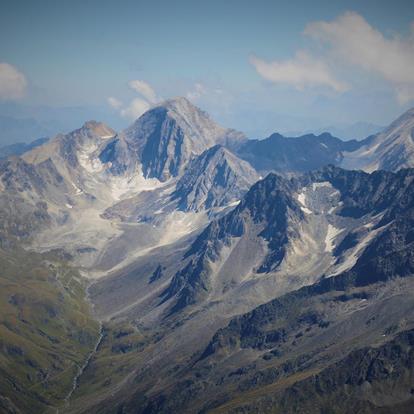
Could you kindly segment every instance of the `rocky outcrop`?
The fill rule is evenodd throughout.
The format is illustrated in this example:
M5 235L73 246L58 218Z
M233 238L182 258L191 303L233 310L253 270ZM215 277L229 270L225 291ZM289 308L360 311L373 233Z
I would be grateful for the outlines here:
M259 179L258 175L252 167L246 162L239 159L228 150L218 144L202 153L201 155L191 161L176 186L172 199L177 200L179 208L185 211L197 211L214 207L222 207L234 202L238 202L243 195L247 192L251 185Z
M414 331L410 330L400 334L393 340L377 348L373 347L367 347L353 351L347 357L309 378L298 382L281 392L270 393L264 397L243 404L226 412L232 413L254 413L258 412L275 414L284 413L321 413L327 411L338 414L356 412L367 414L375 414L410 413L414 408L414 394L412 386L414 379Z
M223 217L212 222L198 237L183 257L191 259L186 266L175 275L170 285L164 293L164 301L177 295L178 299L172 311L177 311L203 297L210 290L211 263L219 259L221 250L226 246L228 247L234 238L253 237L258 237L264 240L269 246L269 251L265 254L257 271L266 272L278 266L284 258L286 245L288 241L288 224L290 220L303 217L302 212L292 193L292 189L288 180L274 174L270 174L265 179L254 184L235 209Z

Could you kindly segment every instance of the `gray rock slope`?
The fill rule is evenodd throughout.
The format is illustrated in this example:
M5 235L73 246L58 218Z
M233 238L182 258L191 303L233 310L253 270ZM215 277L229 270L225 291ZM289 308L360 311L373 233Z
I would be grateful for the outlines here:
M95 233L100 233L102 238L102 226L97 226L93 216L99 216L98 212L102 205L113 202L111 184L104 175L104 168L95 161L94 153L116 133L105 125L91 120L80 128L65 135L59 135L25 153L19 157L10 157L0 161L0 193L1 217L0 224L3 241L3 246L10 242L10 237L17 238L23 243L30 243L31 248L42 251L62 248L68 252L72 250L89 251L94 243L90 228L96 228Z
M396 171L402 168L410 168L414 167L414 108L404 113L382 132L376 135L372 139L367 142L363 142L363 145L357 150L353 152L346 152L342 161L341 166L348 169L362 169L368 172L381 169L393 171Z
M63 177L59 174L51 160L46 160L35 166L32 165L19 158L13 157L0 162L0 234L2 245L5 246L14 238L22 240L27 239L33 232L51 224L51 217L48 210L48 204L44 201L47 196L54 193L56 201L65 199ZM63 191L57 194L52 190L60 187Z
M246 162L241 160L221 145L217 145L203 152L201 155L191 161L177 184L174 192L172 198L178 200L179 208L185 210L199 210L208 208L225 206L233 202L237 202L247 191L253 183L257 181L259 177L255 170Z

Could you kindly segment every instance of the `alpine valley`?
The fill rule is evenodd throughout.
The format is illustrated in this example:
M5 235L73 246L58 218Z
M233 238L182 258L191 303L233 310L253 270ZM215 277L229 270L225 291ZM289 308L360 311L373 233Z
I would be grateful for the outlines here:
M115 413L119 414L192 413L332 413L389 414L414 412L414 109L408 111L381 132L362 140L343 141L327 133L289 138L276 133L262 140L248 139L243 133L220 126L185 98L175 98L155 105L121 133L93 120L74 131L18 149L0 160L0 413Z

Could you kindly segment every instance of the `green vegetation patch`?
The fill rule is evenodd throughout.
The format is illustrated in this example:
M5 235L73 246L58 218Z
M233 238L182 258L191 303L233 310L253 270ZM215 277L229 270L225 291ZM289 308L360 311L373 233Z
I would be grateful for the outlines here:
M92 319L89 307L85 299L85 282L77 271L52 255L42 255L15 248L13 251L0 250L0 408L12 412L10 408L3 408L8 405L13 406L23 412L45 412L50 408L63 405L66 397L72 388L74 378L94 347L99 334L99 324Z

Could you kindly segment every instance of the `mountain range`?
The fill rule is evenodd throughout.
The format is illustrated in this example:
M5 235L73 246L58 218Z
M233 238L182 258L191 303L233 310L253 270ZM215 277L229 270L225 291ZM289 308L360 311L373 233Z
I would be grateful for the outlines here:
M327 413L407 413L414 409L414 226L414 109L407 112L382 131L359 141L344 141L327 133L290 138L277 134L261 140L248 139L243 133L220 126L185 98L174 98L156 105L120 133L100 122L88 121L80 128L26 148L0 160L0 259L5 270L1 276L3 313L0 322L0 411L11 413L37 412L98 413Z
M385 128L383 127L372 123L359 121L351 124L341 123L333 125L329 125L321 128L311 129L304 130L300 132L294 131L288 132L284 132L285 135L296 136L308 134L312 133L316 135L319 135L327 131L328 131L333 135L343 140L353 140L351 139L362 140L368 136L376 134L382 131Z
M0 147L0 159L2 158L6 158L13 155L19 156L30 150L47 142L48 138L44 137L46 138L40 138L36 140L29 143L27 143L21 142Z

